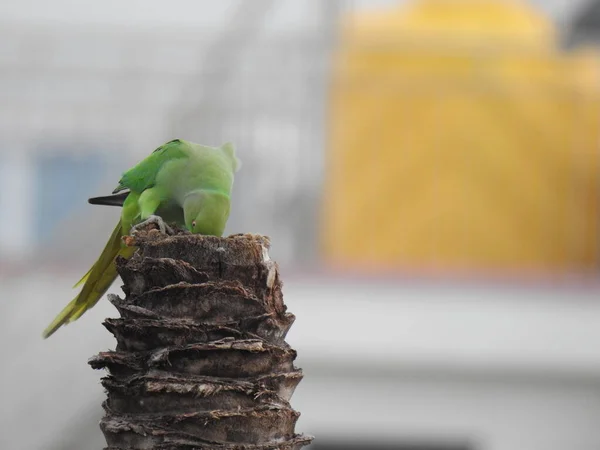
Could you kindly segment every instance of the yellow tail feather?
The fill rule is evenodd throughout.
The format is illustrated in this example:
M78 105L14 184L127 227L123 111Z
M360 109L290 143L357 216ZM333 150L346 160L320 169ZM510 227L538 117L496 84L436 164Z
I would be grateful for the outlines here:
M92 271L94 266L92 266L88 271L73 287L74 288L78 287L86 281L90 275Z
M73 310L77 306L76 304L78 297L75 297L58 315L49 326L45 329L43 333L43 337L46 338L53 334L56 330L66 322L70 316Z
M47 338L63 325L75 321L89 309L94 306L109 288L117 276L115 262L115 258L120 255L126 258L130 257L134 253L135 248L123 246L121 241L122 231L121 223L119 222L113 232L99 258L88 272L76 285L84 284L80 293L66 306L43 332L43 337Z

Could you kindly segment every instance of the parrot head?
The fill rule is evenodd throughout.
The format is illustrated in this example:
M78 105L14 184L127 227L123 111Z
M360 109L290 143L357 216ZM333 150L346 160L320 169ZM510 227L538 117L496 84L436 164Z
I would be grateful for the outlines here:
M221 236L225 228L226 223L229 216L230 202L229 197L221 192L209 190L200 190L191 193L186 196L183 207L185 224L187 229L193 234L197 234Z

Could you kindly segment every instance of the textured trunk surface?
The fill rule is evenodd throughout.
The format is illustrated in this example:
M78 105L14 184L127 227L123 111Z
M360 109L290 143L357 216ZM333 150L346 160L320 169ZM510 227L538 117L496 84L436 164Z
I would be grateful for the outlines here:
M292 364L297 354L283 339L295 319L284 305L277 265L268 258L269 239L256 235L238 235L222 238L184 234L165 236L153 229L128 239L128 244L139 248L131 260L118 260L118 270L124 282L125 298L108 296L121 315L120 319L106 319L105 326L117 339L116 351L102 352L90 360L91 367L108 369L109 375L101 380L109 396L104 405L106 413L100 424L110 450L136 449L185 450L227 449L232 450L295 450L309 444L312 438L294 433L299 413L291 408L289 401L303 373Z

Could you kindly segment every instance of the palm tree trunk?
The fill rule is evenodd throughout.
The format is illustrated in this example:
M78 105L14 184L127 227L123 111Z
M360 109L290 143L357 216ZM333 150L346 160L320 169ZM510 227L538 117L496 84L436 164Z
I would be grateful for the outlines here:
M309 444L313 438L295 434L295 424L299 415L288 403L302 376L302 371L293 365L297 353L283 340L294 320L284 305L277 265L268 258L269 239L256 235L236 235L225 238L184 234L167 237L152 229L129 239L128 245L136 245L139 251L129 260L119 259L117 267L124 284L125 298L108 296L121 315L120 319L107 319L104 324L117 340L116 351L102 352L90 360L92 368L107 368L110 374L101 381L109 397L104 403L106 414L100 424L110 450L134 449L187 450L295 450Z

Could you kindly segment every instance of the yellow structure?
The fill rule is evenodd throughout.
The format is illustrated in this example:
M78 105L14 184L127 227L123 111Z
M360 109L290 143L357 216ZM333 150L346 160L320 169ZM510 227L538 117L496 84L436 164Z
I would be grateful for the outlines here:
M597 268L599 256L599 174L600 67L595 51L566 53L557 47L554 27L544 16L522 2L506 0L423 0L389 11L359 13L345 18L335 62L332 90L330 151L327 162L323 246L327 261L340 264L483 269L583 270Z

